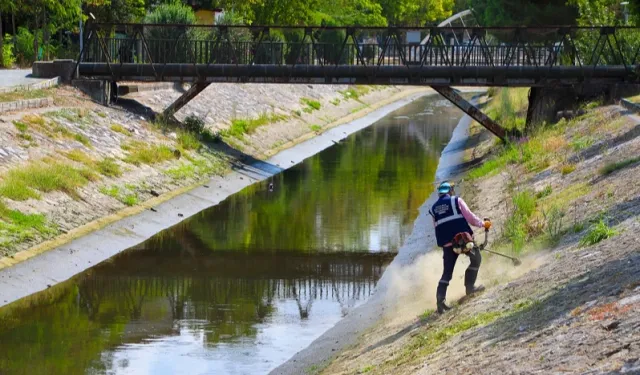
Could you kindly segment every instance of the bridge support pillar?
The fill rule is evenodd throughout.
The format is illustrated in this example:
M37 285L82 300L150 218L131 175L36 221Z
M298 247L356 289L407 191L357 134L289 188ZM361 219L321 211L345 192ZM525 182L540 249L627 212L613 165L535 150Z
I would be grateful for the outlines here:
M163 115L166 117L172 116L183 107L191 100L210 85L210 82L194 82L190 88L163 111Z
M529 98L525 128L528 133L535 128L545 123L552 123L556 121L557 111L571 107L578 102L578 93L575 88L545 87L530 87Z
M498 124L483 113L483 112L466 100L453 89L448 86L432 86L432 88L467 114L502 140L505 140L506 134L505 130Z

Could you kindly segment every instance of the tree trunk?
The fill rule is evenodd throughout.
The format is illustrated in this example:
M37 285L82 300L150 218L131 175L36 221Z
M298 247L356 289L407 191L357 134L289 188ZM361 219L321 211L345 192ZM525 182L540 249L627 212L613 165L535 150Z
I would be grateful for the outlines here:
M3 15L1 11L0 12L0 66L1 64L4 68L5 67L4 54L3 55L4 41L3 22Z
M12 24L12 28L14 39L16 35L15 17L15 11L12 11L11 18Z
M43 32L42 30L43 36L43 44L44 52L43 56L45 61L49 61L49 41L50 37L49 33L48 20L47 16L46 7L43 7Z
M34 23L34 40L33 44L34 50L34 55L33 59L34 61L38 61L38 46L39 48L38 41L38 29L39 31L38 16L36 12Z

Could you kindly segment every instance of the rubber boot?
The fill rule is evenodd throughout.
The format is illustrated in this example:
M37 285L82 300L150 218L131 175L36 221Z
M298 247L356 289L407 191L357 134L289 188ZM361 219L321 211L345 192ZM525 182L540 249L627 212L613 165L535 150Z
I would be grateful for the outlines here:
M475 286L471 285L473 286L466 286L466 295L469 296L471 295L482 291L486 288L482 285Z
M437 301L437 312L440 314L442 314L447 311L451 309L450 307L445 304L445 302L444 298L439 298L438 296Z

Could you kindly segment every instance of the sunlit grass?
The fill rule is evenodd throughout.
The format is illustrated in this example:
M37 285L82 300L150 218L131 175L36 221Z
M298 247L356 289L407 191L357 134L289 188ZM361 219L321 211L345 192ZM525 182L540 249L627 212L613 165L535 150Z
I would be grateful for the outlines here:
M171 148L165 145L141 144L135 145L137 146L130 145L126 147L122 146L123 149L128 150L130 154L124 158L125 162L138 166L142 164L152 165L166 161L175 158L174 153Z

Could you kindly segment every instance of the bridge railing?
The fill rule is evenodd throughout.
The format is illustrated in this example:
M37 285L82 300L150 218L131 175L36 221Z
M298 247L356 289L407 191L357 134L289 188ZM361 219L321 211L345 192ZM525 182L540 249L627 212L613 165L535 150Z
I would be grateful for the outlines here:
M640 28L618 27L472 28L459 27L411 29L407 28L263 27L186 25L100 24L93 24L89 26L86 48L82 53L83 62L158 64L176 63L185 64L287 65L420 66L523 66L636 65L640 49Z

